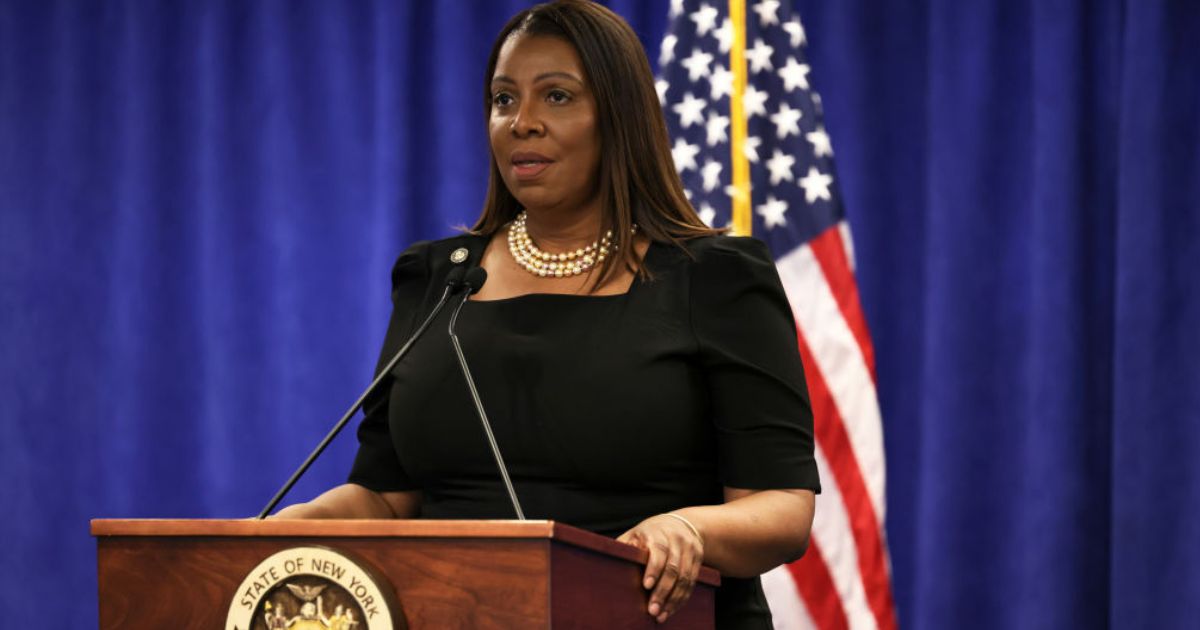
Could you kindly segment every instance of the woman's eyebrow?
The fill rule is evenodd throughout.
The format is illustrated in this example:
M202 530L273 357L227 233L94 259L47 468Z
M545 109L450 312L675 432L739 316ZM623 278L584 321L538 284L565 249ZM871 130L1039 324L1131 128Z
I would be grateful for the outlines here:
M583 83L581 79L570 73L559 71L553 71L540 74L534 78L534 82L538 82L550 78L565 78L579 83ZM492 78L492 83L506 83L515 85L517 81L505 75L497 75Z

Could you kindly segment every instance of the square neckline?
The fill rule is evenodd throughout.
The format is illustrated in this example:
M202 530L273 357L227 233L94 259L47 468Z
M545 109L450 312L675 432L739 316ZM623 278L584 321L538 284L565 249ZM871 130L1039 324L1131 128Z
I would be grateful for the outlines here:
M531 292L507 297L483 300L468 298L467 302L477 304L510 303L523 300L544 299L554 300L564 298L570 299L572 298L583 299L580 301L622 299L631 296L643 283L643 278L636 272L632 281L627 289L621 293L603 294L587 294L543 292ZM655 241L651 240L642 259L642 264L647 265L658 245ZM481 260L489 245L490 237L477 236L483 242L479 252Z

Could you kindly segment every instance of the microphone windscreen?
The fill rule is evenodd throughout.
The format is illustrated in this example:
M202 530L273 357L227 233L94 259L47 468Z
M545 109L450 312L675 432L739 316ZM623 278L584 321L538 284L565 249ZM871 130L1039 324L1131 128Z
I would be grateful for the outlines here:
M474 294L480 290L486 281L487 277L487 272L481 267L476 266L467 271L463 280L463 284L467 287L470 294Z
M466 272L465 268L461 266L456 266L451 269L446 278L446 286L456 289L462 284L464 276Z

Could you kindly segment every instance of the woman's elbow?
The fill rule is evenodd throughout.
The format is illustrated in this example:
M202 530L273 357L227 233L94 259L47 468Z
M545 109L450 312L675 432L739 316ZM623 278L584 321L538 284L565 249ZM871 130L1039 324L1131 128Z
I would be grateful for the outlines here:
M792 539L792 543L784 559L780 564L786 564L797 561L802 558L808 549L810 537L809 528L805 528L800 534Z
M791 508L790 526L786 535L786 543L785 558L780 564L791 563L803 557L808 548L811 536L811 531L815 510L815 494L807 490L789 491L789 493L795 500Z

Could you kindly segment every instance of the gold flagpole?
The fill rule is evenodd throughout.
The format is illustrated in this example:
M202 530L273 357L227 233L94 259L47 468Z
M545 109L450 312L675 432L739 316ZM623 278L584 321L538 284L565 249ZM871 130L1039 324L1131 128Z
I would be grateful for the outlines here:
M733 234L741 236L750 236L752 232L751 197L749 162L745 155L744 146L747 135L747 123L744 110L743 97L747 80L747 69L745 59L745 0L729 0L729 10L733 33L733 41L730 52L730 64L733 77L733 86L730 98L731 148L732 183L734 191L732 198L732 220Z

